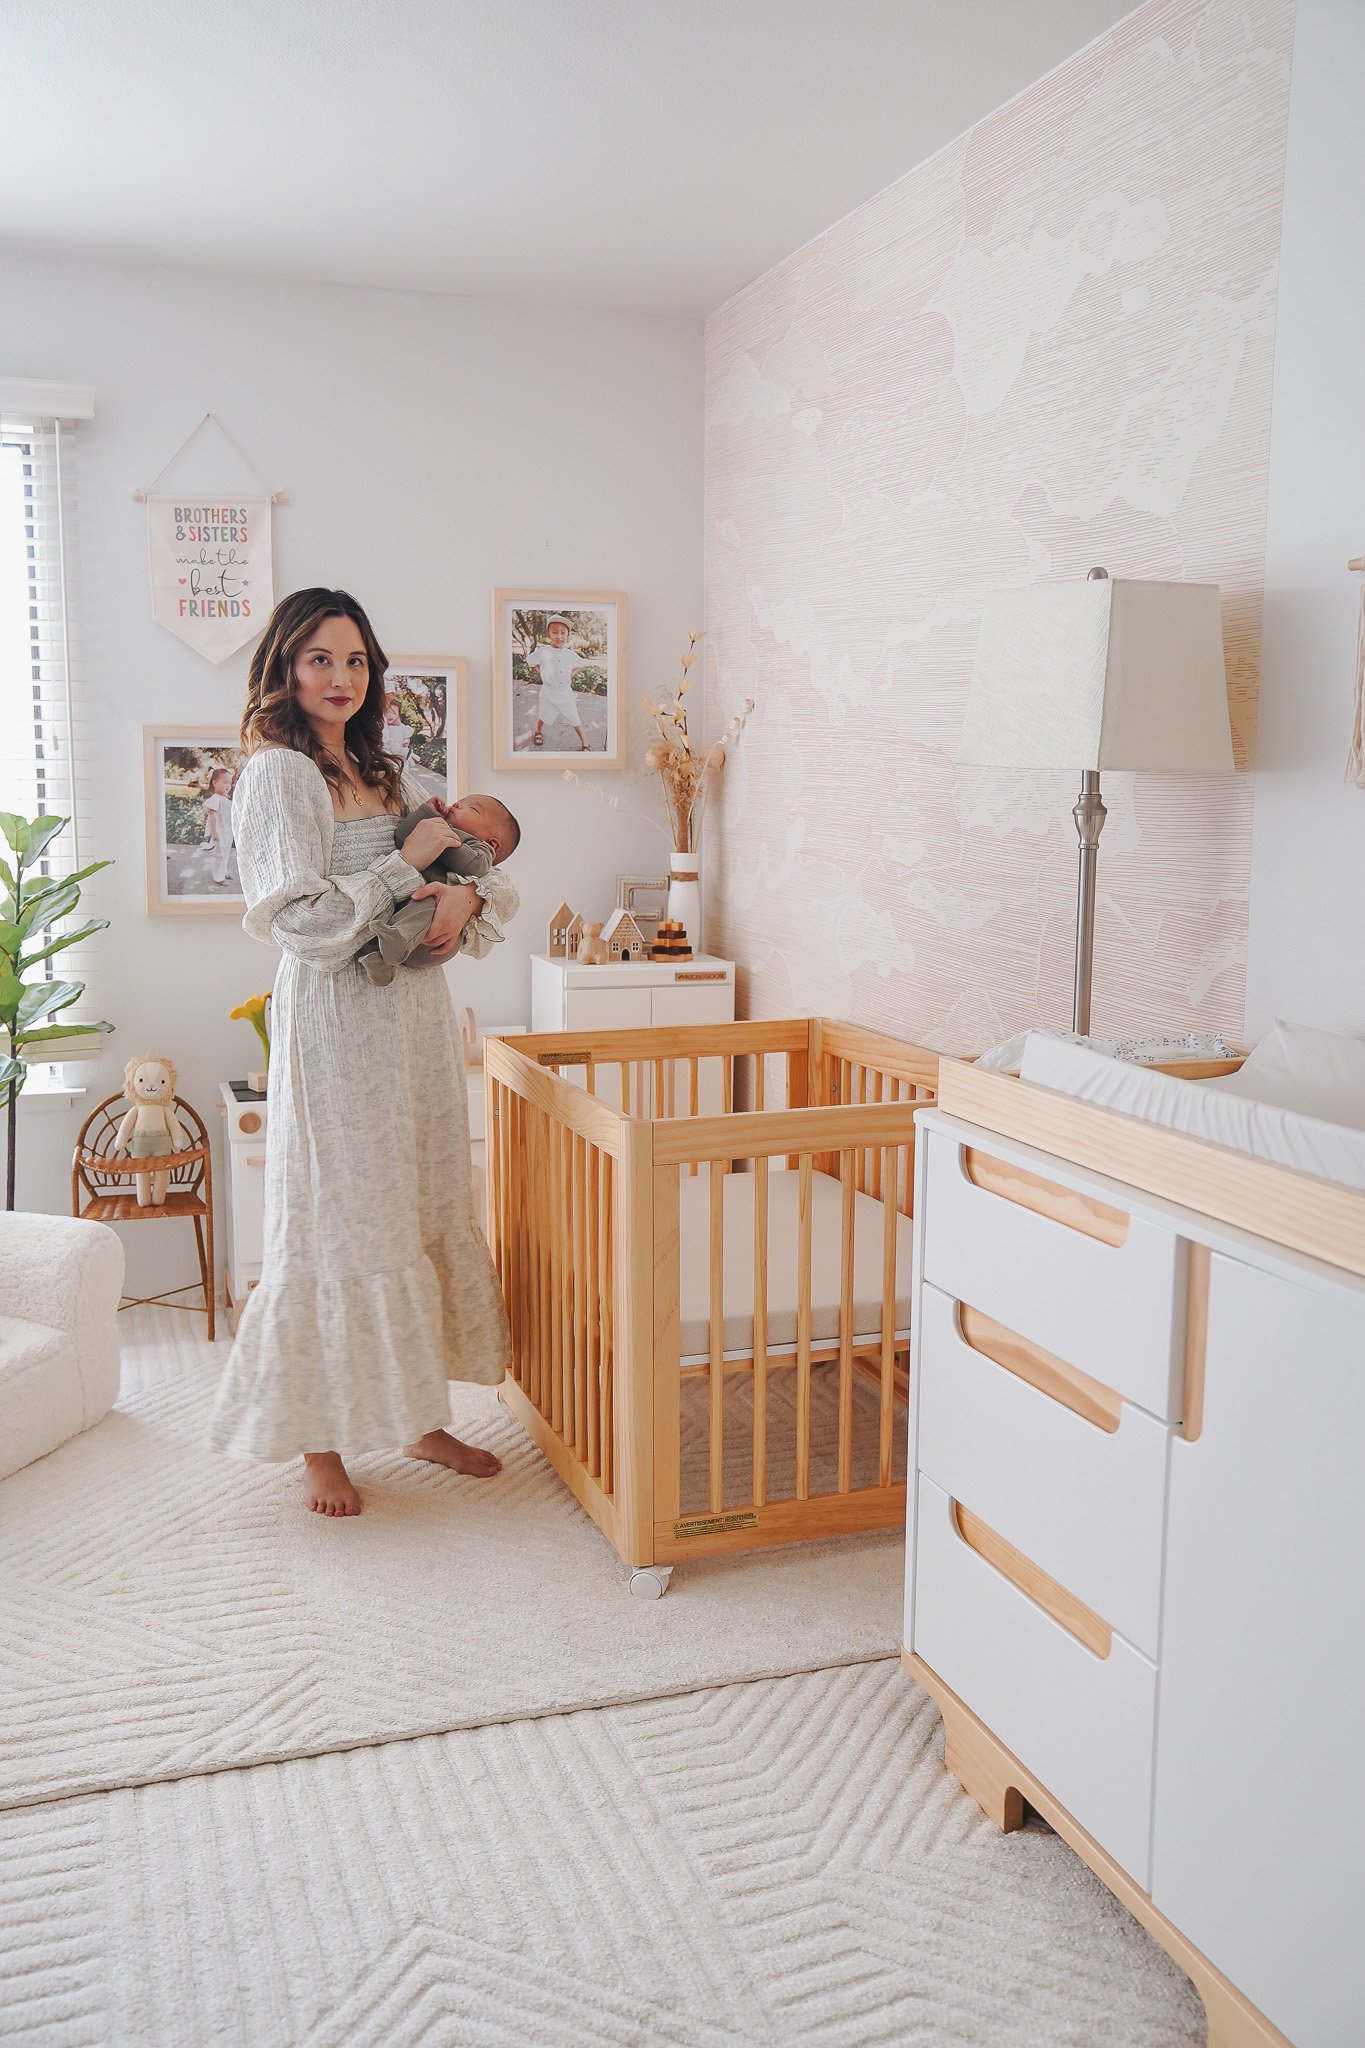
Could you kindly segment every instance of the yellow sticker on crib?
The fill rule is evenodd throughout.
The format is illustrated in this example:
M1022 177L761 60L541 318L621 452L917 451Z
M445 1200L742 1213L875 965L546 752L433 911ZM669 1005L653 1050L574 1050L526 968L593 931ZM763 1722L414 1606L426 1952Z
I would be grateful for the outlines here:
M679 1540L691 1537L706 1536L752 1530L758 1527L758 1519L754 1511L696 1518L674 1522L674 1539Z

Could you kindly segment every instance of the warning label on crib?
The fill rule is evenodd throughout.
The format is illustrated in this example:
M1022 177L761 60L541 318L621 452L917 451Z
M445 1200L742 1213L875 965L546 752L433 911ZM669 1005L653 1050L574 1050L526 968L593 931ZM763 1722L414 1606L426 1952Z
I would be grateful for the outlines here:
M706 1536L751 1530L759 1526L756 1512L747 1512L694 1518L675 1522L674 1529L675 1540L691 1537Z

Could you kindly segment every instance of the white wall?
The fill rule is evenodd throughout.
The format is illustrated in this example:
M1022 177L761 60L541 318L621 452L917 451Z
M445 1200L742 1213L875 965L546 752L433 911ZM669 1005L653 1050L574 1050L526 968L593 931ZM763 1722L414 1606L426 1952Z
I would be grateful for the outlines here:
M1360 0L1299 0L1291 88L1274 377L1260 722L1254 809L1246 1032L1253 1042L1278 1015L1325 1028L1365 1033L1365 791L1344 783L1342 772L1350 735L1358 585L1345 563L1365 552L1365 240L1359 213L1365 186L1365 125L1359 100L1365 72L1365 9Z
M236 917L146 914L141 727L155 721L237 725L243 708L248 648L215 669L149 617L144 509L132 500L203 412L213 410L287 504L276 511L276 593L315 583L348 588L364 603L389 651L464 654L470 660L472 786L492 788L521 816L524 838L511 868L524 905L507 943L485 962L448 969L454 998L489 1023L529 1020L529 952L544 947L546 918L562 897L590 912L610 910L618 871L666 872L667 840L548 773L494 776L490 768L489 609L494 584L621 588L630 596L630 702L669 675L701 608L701 323L660 317L553 312L454 298L317 287L73 262L0 258L0 372L93 382L97 417L81 431L78 459L85 701L101 783L83 858L110 857L118 864L87 886L112 928L100 935L103 1011L116 1025L105 1060L82 1067L90 1105L121 1088L123 1062L136 1051L164 1050L179 1062L181 1091L217 1129L218 1084L255 1064L255 1035L227 1011L270 983L277 954L246 937ZM66 1211L76 1114L37 1105L20 1118L18 1206ZM188 1225L124 1229L132 1288L163 1287L195 1269ZM210 430L166 481L214 494L245 482Z

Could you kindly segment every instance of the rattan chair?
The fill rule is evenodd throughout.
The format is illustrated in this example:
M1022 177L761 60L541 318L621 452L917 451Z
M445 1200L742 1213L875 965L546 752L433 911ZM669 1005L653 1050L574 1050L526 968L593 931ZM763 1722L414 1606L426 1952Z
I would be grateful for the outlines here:
M122 1093L106 1099L88 1116L78 1136L72 1164L72 1215L109 1223L188 1218L194 1223L200 1273L200 1283L189 1282L153 1297L123 1297L119 1307L158 1304L199 1313L201 1304L178 1303L169 1297L199 1285L210 1342L215 1338L214 1248L211 1153L207 1128L196 1110L177 1095L171 1099L182 1124L194 1134L194 1144L179 1152L138 1159L111 1156L118 1128L130 1104ZM158 1172L169 1174L164 1203L142 1206L132 1183L137 1174Z

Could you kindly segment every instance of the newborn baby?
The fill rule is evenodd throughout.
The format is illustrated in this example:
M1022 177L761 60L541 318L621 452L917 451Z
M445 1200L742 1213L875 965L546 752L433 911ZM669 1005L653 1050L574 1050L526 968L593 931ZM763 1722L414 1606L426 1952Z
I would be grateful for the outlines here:
M506 936L501 926L520 907L517 892L498 866L517 848L520 826L507 807L494 797L476 793L448 806L436 798L395 823L395 847L400 849L413 828L424 818L441 817L459 836L459 844L446 850L423 874L424 881L470 882L480 897L480 906L461 934L457 950L481 958ZM390 918L372 924L357 957L372 984L387 985L400 965L419 967L441 964L424 942L437 906L435 897L396 906Z

